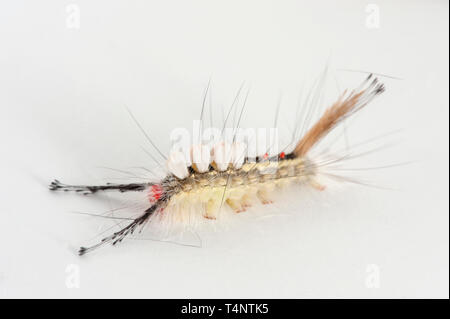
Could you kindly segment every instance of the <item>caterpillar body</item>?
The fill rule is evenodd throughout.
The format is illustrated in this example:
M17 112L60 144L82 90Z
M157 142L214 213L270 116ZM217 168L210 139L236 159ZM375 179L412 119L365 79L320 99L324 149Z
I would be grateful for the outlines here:
M264 204L271 203L272 193L295 184L308 184L319 190L326 188L319 183L317 178L320 174L320 164L309 156L310 150L342 121L364 107L375 97L384 91L384 85L370 74L357 90L342 93L336 102L324 112L317 122L309 128L297 143L291 152L281 152L271 156L267 153L252 158L245 156L246 144L241 142L228 142L222 141L210 148L205 145L193 145L190 152L191 164L186 164L180 152L173 152L168 156L166 165L168 170L166 177L156 183L109 184L96 186L68 185L55 180L48 186L52 191L73 191L85 194L90 194L102 191L114 190L122 192L135 191L148 192L149 208L136 218L130 221L128 225L101 240L98 244L90 247L80 247L79 256L84 254L107 243L115 244L120 242L129 235L142 228L151 220L156 221L166 217L173 222L184 223L188 222L192 214L188 212L191 206L202 207L194 211L198 218L213 220L219 219L223 206L228 206L235 213L245 212L255 199Z

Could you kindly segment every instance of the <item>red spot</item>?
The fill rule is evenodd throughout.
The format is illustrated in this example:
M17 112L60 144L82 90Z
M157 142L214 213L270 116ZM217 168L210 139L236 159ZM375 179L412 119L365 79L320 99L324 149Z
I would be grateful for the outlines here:
M285 152L281 152L280 154L280 158L283 159L285 156Z
M156 184L157 185L152 185L149 190L148 196L150 203L154 203L161 198L162 192L162 188L161 186Z
M269 158L268 157L268 153L265 153L263 157L265 159Z

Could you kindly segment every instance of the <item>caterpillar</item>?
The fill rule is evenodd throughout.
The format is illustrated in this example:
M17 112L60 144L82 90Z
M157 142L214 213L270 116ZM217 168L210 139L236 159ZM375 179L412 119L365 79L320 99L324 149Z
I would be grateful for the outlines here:
M167 176L157 182L152 182L121 184L109 183L102 185L68 185L54 179L49 186L50 191L71 191L84 194L93 194L105 191L132 192L148 192L148 208L137 217L131 220L126 226L106 237L91 247L80 247L78 254L83 255L107 243L115 245L128 236L143 228L150 220L157 222L165 218L174 223L187 223L192 214L187 212L192 206L201 207L193 211L196 217L213 221L219 218L223 206L227 206L233 213L243 213L255 198L264 204L271 204L271 193L291 186L308 184L321 191L326 187L318 181L320 163L309 156L312 149L326 136L343 121L360 110L385 90L384 85L371 73L356 90L344 91L332 105L326 109L316 122L305 133L298 141L291 152L282 151L272 156L267 152L256 157L245 156L248 145L234 139L230 142L223 140L216 143L212 146L201 144L192 145L189 153L190 161L186 161L185 157L181 151L172 151L166 159Z

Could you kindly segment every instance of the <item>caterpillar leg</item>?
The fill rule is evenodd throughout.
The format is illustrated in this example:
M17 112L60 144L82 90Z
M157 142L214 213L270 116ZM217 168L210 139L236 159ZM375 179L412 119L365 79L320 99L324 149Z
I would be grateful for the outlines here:
M320 183L315 179L311 179L310 181L310 185L317 190L322 191L324 191L326 188L326 186Z
M205 212L204 217L208 219L216 219L216 214L218 210L220 205L217 203L219 203L218 201L213 199L209 199L205 204Z
M270 199L270 197L269 193L267 189L263 187L258 190L256 194L259 199L264 205L273 203L273 200Z
M246 210L246 209L242 204L242 202L236 199L229 198L225 200L227 201L226 202L236 213L240 213Z
M49 186L49 189L53 191L72 191L85 194L84 195L95 193L98 191L116 190L120 192L135 191L142 191L152 184L146 183L141 183L119 184L111 184L91 186L87 185L70 185L64 184L59 181L55 179Z
M244 208L248 208L252 206L251 201L252 203L252 199L250 195L246 194L242 196L241 201L242 205Z

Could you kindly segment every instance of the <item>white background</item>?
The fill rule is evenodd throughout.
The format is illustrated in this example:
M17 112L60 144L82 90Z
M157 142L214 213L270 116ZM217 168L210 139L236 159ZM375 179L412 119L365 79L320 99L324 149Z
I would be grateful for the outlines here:
M251 297L297 298L302 297L448 297L449 268L448 193L448 1L32 1L3 1L0 7L0 108L1 157L0 208L0 297L182 297ZM151 164L140 146L148 146L124 108L129 107L163 150L167 152L172 128L189 127L198 116L203 92L211 76L215 119L221 119L222 107L228 106L243 79L252 87L242 126L270 127L278 97L282 91L281 129L288 133L292 127L298 90L310 87L327 64L332 69L327 100L335 98L339 88L356 86L367 74L343 71L347 69L378 72L402 79L383 78L388 91L370 105L348 131L349 144L401 128L401 132L384 137L377 146L394 142L392 146L360 160L359 168L410 161L414 163L387 169L362 171L362 175L375 180L386 189L350 185L276 203L272 208L255 207L248 215L266 209L273 211L273 218L243 222L237 227L204 236L202 249L146 240L128 240L116 248L106 247L80 259L75 248L103 230L107 221L69 213L80 210L95 213L119 206L113 194L88 198L48 192L46 186L54 177L69 183L98 183L121 175L99 167L123 168ZM379 24L373 24L373 8L379 11ZM79 26L71 20L79 9ZM79 287L72 287L77 273ZM374 275L380 280L373 286Z

